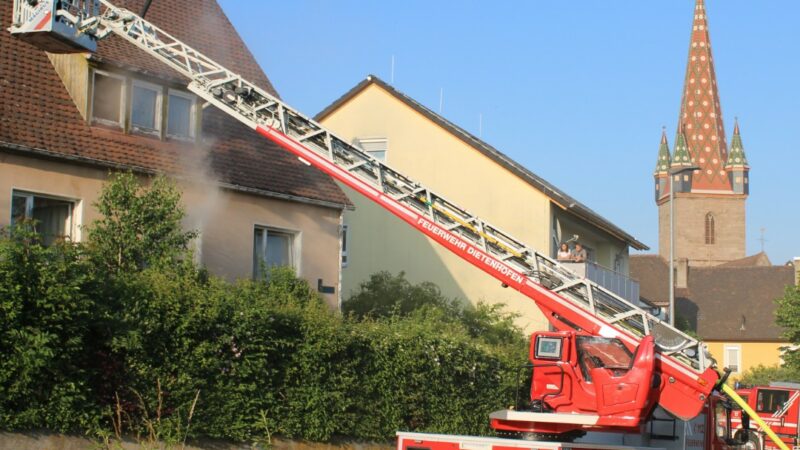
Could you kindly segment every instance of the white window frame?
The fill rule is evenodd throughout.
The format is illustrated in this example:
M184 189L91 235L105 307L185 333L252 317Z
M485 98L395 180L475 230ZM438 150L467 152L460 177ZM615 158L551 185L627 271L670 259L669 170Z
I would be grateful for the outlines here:
M139 133L157 136L161 136L161 131L163 127L162 113L163 107L163 86L137 79L132 79L131 88L130 101L127 110L129 114L131 127L131 131ZM154 122L155 128L153 129L139 127L133 123L133 111L134 89L138 87L153 91L156 93L155 111Z
M347 268L349 261L349 250L348 250L350 239L350 229L348 224L342 224L342 233L341 256L341 268Z
M358 145L363 151L369 155L374 157L380 161L384 163L388 162L389 151L388 137L373 137L371 138L357 138ZM385 144L385 150L369 150L365 148L365 144L378 144L381 143ZM384 153L383 159L377 157L373 154L381 151Z
M253 237L255 238L256 229L265 231L262 236L263 242L262 246L265 253L267 248L267 239L270 231L276 234L286 235L290 236L290 247L289 254L291 260L289 266L293 268L298 275L300 275L300 250L301 244L300 235L300 231L266 225L254 224L253 229ZM260 265L264 258L262 254L260 259L256 260L256 249L254 244L252 263L253 263L252 274L254 279L258 279Z
M93 69L92 74L92 87L90 109L91 107L91 118L92 122L104 125L124 128L125 120L126 118L127 90L126 86L127 78L122 75L97 69ZM107 119L99 118L95 117L94 112L94 102L96 90L96 76L99 75L121 80L122 84L120 91L120 103L119 122L115 122Z
M191 93L171 88L169 88L167 95L167 103L165 132L168 138L183 140L194 140L196 135L197 111L197 97ZM168 133L169 127L169 96L174 96L180 97L191 101L189 124L189 137L171 134Z
M730 367L731 363L729 359L729 350L736 350L736 362L735 360L736 368L735 372L732 369L732 373L742 373L742 350L740 344L723 344L723 359L724 367Z
M30 219L32 215L34 203L34 198L43 198L66 202L70 205L69 216L68 235L69 240L76 242L80 241L80 226L79 221L81 210L81 203L79 199L72 198L44 193L23 189L18 189L14 188L11 192L11 197L12 203L14 197L23 197L26 199L25 214L25 219ZM14 225L13 209L9 208L9 212L11 216L9 220L10 225Z

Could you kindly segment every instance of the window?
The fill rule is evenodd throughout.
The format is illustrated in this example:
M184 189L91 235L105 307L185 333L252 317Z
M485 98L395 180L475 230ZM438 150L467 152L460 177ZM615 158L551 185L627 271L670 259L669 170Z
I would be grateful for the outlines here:
M341 258L341 267L347 267L348 263L348 243L349 225L342 225Z
M195 119L196 103L195 96L187 93L171 89L169 90L167 120L167 136L182 139L192 139L195 134Z
M42 238L44 245L50 245L59 239L68 239L72 236L74 202L66 200L15 191L12 195L12 214L11 221L12 225L26 219L33 220L34 229Z
M161 88L160 86L138 80L133 80L132 87L131 110L131 127L136 131L154 134L159 134L161 127Z
M713 214L709 212L706 214L705 221L705 244L715 244L715 222Z
M293 233L270 228L256 227L254 231L254 266L253 273L255 278L260 278L264 276L262 272L262 266L267 269L277 266L290 266L294 267L294 239L295 235Z
M732 373L739 373L741 370L741 347L738 345L725 345L723 350L724 352L724 366L729 368Z
M790 396L790 392L784 390L758 389L756 411L758 412L773 413L780 412L789 400Z
M384 162L386 161L386 156L388 148L388 139L384 138L368 138L366 139L359 139L358 144L365 152L379 161Z
M93 77L92 116L95 122L103 124L122 127L124 115L124 77L100 71L94 71Z

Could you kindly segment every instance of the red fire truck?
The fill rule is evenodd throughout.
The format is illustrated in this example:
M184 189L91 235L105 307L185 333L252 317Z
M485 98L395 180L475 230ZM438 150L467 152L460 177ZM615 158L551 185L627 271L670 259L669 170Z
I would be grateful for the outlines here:
M750 406L775 432L786 445L796 448L800 445L800 432L798 425L800 418L800 383L786 382L773 382L766 386L755 386L737 389L737 392ZM778 448L766 437L752 423L749 440L747 448L757 450ZM733 419L734 433L740 433L743 428L741 421L742 411L734 411Z
M634 448L687 448L728 449L747 442L747 415L738 439L731 436L731 399L740 400L734 391L727 387L706 345L597 284L582 277L550 257L440 195L320 125L312 119L131 11L113 5L109 0L13 0L12 34L51 53L94 52L97 40L116 35L186 77L188 90L298 157L375 202L434 241L536 303L555 331L534 333L531 343L531 394L521 406L490 414L491 426L511 439L399 433L397 450L498 450L552 448L595 449L630 448L631 436L664 436L654 430L671 420L674 427L669 439L640 439ZM654 412L657 407L670 419L658 419Z

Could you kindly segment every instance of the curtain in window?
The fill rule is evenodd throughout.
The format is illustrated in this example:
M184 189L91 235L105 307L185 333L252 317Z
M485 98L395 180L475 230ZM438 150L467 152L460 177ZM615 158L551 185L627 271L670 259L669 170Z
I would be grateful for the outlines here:
M36 222L36 231L41 235L44 245L50 245L57 240L69 236L71 210L71 206L68 202L52 199L36 197L34 201L34 205L32 213L32 217Z

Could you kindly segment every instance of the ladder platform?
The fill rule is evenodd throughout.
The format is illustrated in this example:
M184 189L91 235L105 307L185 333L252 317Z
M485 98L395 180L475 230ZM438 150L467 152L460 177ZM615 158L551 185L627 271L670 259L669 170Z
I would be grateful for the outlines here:
M508 410L493 411L490 415L490 419L519 422L553 423L560 424L589 425L587 426L596 425L600 417L596 414L549 413L545 412L535 412Z

